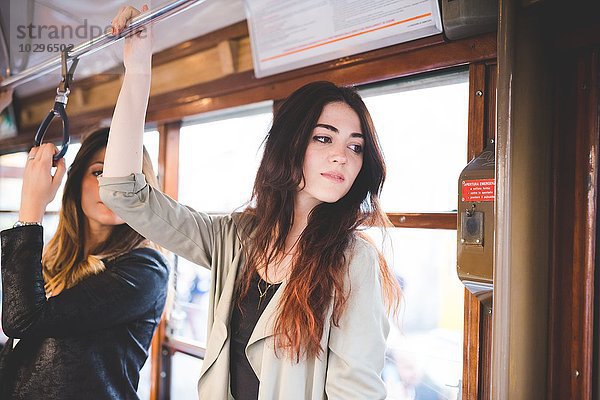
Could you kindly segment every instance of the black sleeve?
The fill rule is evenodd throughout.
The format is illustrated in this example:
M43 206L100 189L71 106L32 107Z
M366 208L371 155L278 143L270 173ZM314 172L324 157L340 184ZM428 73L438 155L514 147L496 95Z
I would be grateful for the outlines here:
M8 336L18 338L29 336L54 337L69 336L90 332L135 320L165 301L168 282L168 269L166 261L158 251L147 248L136 249L114 260L106 270L98 274L87 277L72 288L62 291L59 295L46 299L42 274L41 259L43 244L43 229L39 226L25 226L1 232L2 252L2 285L3 289L2 310L2 328Z

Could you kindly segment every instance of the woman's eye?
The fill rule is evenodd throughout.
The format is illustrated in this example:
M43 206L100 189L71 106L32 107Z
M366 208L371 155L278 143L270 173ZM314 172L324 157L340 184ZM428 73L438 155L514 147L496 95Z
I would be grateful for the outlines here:
M317 135L313 137L313 140L323 143L331 143L331 138L327 136L319 136Z
M103 170L96 170L98 171L93 171L92 174L93 175L96 177L97 177L103 173Z
M353 144L349 146L348 146L352 151L358 154L362 153L363 151L363 146L358 144Z

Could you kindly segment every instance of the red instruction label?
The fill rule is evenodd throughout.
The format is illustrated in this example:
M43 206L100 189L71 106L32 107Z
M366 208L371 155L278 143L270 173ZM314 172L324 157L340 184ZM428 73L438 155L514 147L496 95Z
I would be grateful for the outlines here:
M466 180L462 181L462 201L469 202L487 202L495 200L495 179L491 179L471 180Z

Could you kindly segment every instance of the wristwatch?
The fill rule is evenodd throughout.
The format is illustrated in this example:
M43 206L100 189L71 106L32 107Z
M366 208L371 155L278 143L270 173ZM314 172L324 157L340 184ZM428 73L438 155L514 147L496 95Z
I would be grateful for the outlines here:
M41 223L37 222L33 222L17 221L13 226L13 228L17 228L17 227L34 225L41 226Z

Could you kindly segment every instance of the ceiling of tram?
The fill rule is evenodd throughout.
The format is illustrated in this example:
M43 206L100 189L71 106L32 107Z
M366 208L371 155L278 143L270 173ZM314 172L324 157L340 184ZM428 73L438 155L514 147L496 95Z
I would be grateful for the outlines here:
M151 9L155 9L174 0L162 0L148 1L134 0L127 2L120 0L0 0L0 9L3 31L7 40L10 53L8 57L0 50L0 68L5 69L9 57L11 69L13 74L57 56L61 53L47 47L51 44L79 44L87 41L109 26L111 21L121 6L129 4L139 8L146 3ZM245 19L243 0L208 0L203 3L155 25L153 49L157 52ZM103 72L121 64L122 60L122 41L93 54L82 58L77 68L75 78L78 79ZM59 70L20 86L17 90L18 96L26 96L57 85L60 80Z

